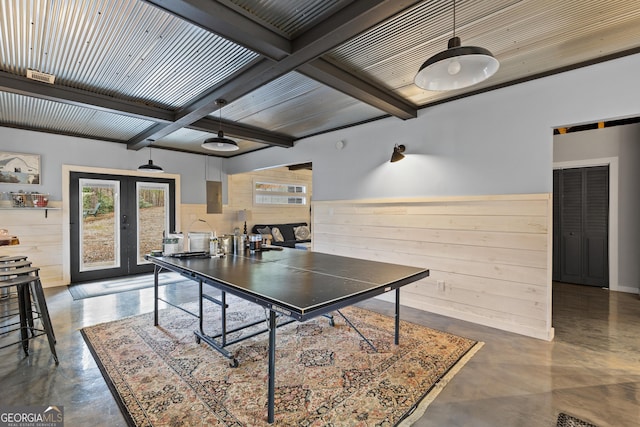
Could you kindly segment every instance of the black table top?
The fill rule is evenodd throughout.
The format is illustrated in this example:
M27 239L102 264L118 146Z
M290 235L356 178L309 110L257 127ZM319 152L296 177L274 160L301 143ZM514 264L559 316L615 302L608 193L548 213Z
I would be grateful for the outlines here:
M430 272L426 269L293 249L279 251L266 251L253 254L229 254L223 257L202 258L146 257L153 263L209 284L300 320L304 320L327 312L389 291L428 276Z

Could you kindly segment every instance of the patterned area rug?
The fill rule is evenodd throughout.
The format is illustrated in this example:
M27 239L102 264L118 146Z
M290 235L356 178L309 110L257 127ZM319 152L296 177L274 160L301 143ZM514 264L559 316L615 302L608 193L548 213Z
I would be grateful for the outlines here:
M591 423L577 418L572 416L565 413L560 413L558 417L557 423L557 427L598 427Z
M407 425L424 413L428 404L482 344L471 340L402 321L399 347L393 344L393 319L361 308L349 307L342 311L379 350L375 352L337 315L334 327L324 318L284 325L277 330L275 426L380 426ZM160 311L160 327L154 327L152 313L85 328L82 333L131 426L267 426L267 334L258 335L229 348L240 362L238 368L230 368L228 360L205 344L196 344L193 332L197 327L197 319L175 308ZM265 319L265 311L257 306L229 296L228 328L257 319ZM219 319L218 305L207 304L205 319ZM182 307L191 310L197 309L194 303ZM207 334L216 333L212 325Z

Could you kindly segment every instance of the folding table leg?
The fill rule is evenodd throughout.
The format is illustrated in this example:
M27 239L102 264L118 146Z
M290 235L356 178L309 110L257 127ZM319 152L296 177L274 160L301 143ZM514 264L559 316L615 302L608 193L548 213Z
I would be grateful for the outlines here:
M399 339L400 317L400 288L397 288L395 294L395 300L396 298L395 305L395 335L394 339L395 345L399 345Z
M204 335L204 321L203 316L204 318L203 296L203 282L202 280L198 280L199 298L198 297L199 304L199 316L198 314L199 322L199 329L200 333Z
M159 284L159 273L161 269L158 265L154 265L154 326L158 326L158 302L159 292L158 288Z
M364 341L371 347L374 352L375 352L379 351L377 349L371 341L365 337L363 333L339 310L336 310L338 313L345 321L361 338Z
M269 344L268 389L268 423L274 423L275 390L275 367L276 333L276 314L273 310L269 310Z

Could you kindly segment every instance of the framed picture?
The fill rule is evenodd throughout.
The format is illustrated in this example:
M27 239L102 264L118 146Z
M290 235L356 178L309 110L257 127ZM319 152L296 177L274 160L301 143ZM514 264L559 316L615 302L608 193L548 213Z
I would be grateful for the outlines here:
M40 165L40 155L6 152L0 151L0 183L5 184L32 184L36 185L41 184Z

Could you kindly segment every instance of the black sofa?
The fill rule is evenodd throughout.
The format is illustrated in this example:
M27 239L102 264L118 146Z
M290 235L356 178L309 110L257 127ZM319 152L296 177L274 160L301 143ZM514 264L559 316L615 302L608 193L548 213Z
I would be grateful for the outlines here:
M294 248L296 243L302 243L311 242L311 237L308 225L305 221L300 223L276 224L257 224L252 227L252 233L256 234L271 235L271 245L278 246ZM298 233L298 237L296 237L296 230Z

